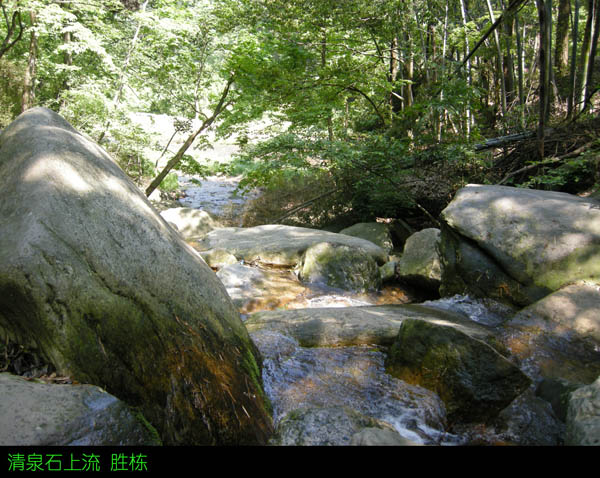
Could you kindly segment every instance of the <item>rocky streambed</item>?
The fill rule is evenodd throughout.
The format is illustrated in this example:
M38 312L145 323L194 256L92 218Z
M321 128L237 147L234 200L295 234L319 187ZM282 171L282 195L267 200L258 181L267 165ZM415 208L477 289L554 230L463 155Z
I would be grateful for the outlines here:
M193 237L191 243L212 266L241 312L250 334L263 356L263 380L273 408L276 431L272 445L333 445L364 444L461 445L471 444L564 445L570 392L593 382L600 373L600 353L596 343L574 333L557 334L550 324L544 329L522 310L521 294L514 300L502 300L503 289L480 293L487 280L474 281L453 296L426 301L422 298L441 287L457 288L444 272L440 230L424 230L412 236L395 258L386 238L365 235L357 241L343 234L273 225L247 229L218 227ZM597 324L598 300L597 287L589 300L587 318L571 319L562 331L583 327L577 323ZM421 356L414 357L401 351L424 348ZM305 272L310 261L310 268L319 270L314 279ZM479 273L492 277L494 271L480 268ZM429 325L422 331L412 323ZM362 251L353 256L346 249ZM541 288L531 284L529 290L536 291ZM564 307L554 314L563 317ZM360 243L368 236L370 245Z
M9 368L17 373L25 350L38 368L71 385L31 383L35 391L16 376L2 377L0 444L35 444L304 445L532 445L599 444L600 430L600 206L594 202L559 193L473 185L461 190L442 215L442 228L419 231L393 251L384 223L359 224L339 233L269 224L252 228L227 227L208 211L185 207L162 211L161 216L105 152L48 109L36 108L23 114L0 135L0 225L0 329L5 351L17 351ZM42 425L19 413L22 394L48 396ZM216 205L223 206L218 194L206 187ZM65 403L73 413L52 413ZM94 428L99 416L108 427ZM75 430L64 435L54 430ZM220 188L229 196L231 187Z

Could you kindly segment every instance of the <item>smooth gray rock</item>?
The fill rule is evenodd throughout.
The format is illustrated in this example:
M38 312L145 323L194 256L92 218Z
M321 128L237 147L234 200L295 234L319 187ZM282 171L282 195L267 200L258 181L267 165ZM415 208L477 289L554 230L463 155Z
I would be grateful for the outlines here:
M263 398L259 355L223 285L201 257L163 220L143 194L103 149L74 130L63 118L48 109L34 108L22 114L0 134L0 325L16 343L35 347L60 373L81 382L94 384L141 410L167 445L264 443L272 428Z
M342 346L367 344L382 345L392 345L396 339L403 321L409 319L418 319L446 325L486 341L491 335L488 329L469 320L458 314L418 305L383 305L379 306L298 309L260 312L251 315L245 323L248 331L268 330L289 336L298 341L302 347Z
M220 269L227 266L235 264L238 262L235 256L234 256L223 249L212 249L208 251L199 252L201 256L210 267L216 269Z
M525 285L512 278L495 260L479 247L475 242L461 236L443 224L439 246L442 265L442 278L439 290L440 295L445 297L457 295L469 295L481 298L489 298L521 307L532 303L550 293L549 289L533 285Z
M365 428L379 428L390 429L389 425L384 424L372 418L363 415L351 409L342 407L332 407L328 408L304 408L292 411L281 420L277 427L276 433L269 444L279 446L349 446L354 436Z
M567 415L567 428L565 440L565 445L580 446L596 446L600 445L600 376L594 383L580 388L571 393Z
M305 251L311 246L323 242L348 246L352 248L359 248L375 259L378 264L384 264L387 259L387 254L383 249L369 241L341 234L307 228L278 225L264 225L248 228L226 228L216 229L207 234L202 240L198 242L198 248L206 250L217 248L222 248L234 255L239 260L244 260L248 262L259 262L294 267L302 262Z
M441 262L439 257L438 246L440 235L440 229L430 228L418 232L410 236L407 240L404 246L404 252L397 265L396 270L399 279L423 287L437 291L440 285L441 277Z
M208 212L191 208L182 207L178 208L172 208L162 211L160 214L167 222L175 224L177 231L187 240L193 240L202 238L212 230L224 227L221 223L209 214Z
M381 284L381 278L378 266L374 258L360 248L351 247L341 244L323 242L310 246L306 251L303 258L301 268L298 275L303 282L321 284L340 289L359 292L374 291L379 289Z
M392 240L389 228L386 224L374 222L368 223L358 223L348 228L342 229L339 233L368 240L379 246L389 254L393 248Z
M582 279L600 279L600 206L598 202L563 193L501 186L468 185L457 192L456 196L440 216L450 228L473 241L506 271L513 278L525 286L532 285L553 291L570 282Z
M559 334L564 334L568 329L583 338L589 337L600 344L600 283L590 282L581 282L570 284L523 309L513 318L512 323L516 324L520 322L527 323L529 327L537 326L546 330L551 330Z
M0 381L0 446L64 446L68 445L93 446L141 446L161 444L156 434L142 418L135 415L126 404L98 387L90 385L58 385L25 380L24 378L6 373L1 373Z
M353 435L350 444L352 446L423 446L420 444L414 442L403 437L394 430L368 427Z

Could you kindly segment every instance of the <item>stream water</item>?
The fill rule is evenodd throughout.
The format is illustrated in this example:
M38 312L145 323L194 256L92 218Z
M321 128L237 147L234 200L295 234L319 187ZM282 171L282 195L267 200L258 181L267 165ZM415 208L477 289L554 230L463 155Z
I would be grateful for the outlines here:
M330 348L303 348L292 338L271 331L261 330L251 334L263 357L263 375L265 390L272 403L276 426L289 412L302 408L346 407L392 426L401 436L418 444L457 445L471 443L475 435L484 444L505 441L507 434L499 434L494 430L468 428L457 434L447 432L444 404L435 393L420 387L410 385L385 373L384 365L385 355L383 348L365 346ZM218 216L233 209L241 209L246 198L235 195L236 179L213 177L199 184L186 179L182 181L187 197L179 202L189 207L203 208ZM287 308L342 307L369 305L381 303L404 303L414 301L410 293L393 288L380 295L340 293L325 289L309 289L300 301L285 304ZM454 297L424 302L428 306L457 312L474 321L492 328L501 325L514 311L491 301L477 300L464 296ZM555 425L547 406L541 414L552 424L545 426L551 428ZM525 403L522 415L527 415L531 407ZM515 433L508 433L508 441L515 437Z

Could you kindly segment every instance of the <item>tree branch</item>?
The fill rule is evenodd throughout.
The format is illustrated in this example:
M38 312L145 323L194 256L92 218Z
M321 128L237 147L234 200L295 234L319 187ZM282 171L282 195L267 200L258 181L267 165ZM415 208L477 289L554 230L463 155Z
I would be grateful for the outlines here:
M146 196L149 196L161 183L167 175L174 167L178 165L185 153L193 143L197 136L210 127L219 115L231 102L225 103L226 98L229 94L231 87L234 82L235 75L233 74L228 81L222 92L220 99L211 116L203 121L200 127L194 133L190 135L171 160L167 164L154 180L150 184L145 191Z

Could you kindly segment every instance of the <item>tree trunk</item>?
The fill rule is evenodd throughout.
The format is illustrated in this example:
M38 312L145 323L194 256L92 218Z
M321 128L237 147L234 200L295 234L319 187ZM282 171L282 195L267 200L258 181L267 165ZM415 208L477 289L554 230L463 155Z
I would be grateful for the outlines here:
M575 111L575 103L577 88L577 51L578 35L579 13L579 0L575 0L573 25L572 42L571 63L569 83L569 87L570 89L568 97L567 114L567 118L571 119Z
M31 29L28 64L25 73L23 83L23 90L21 102L21 113L33 107L35 100L35 87L37 58L37 43L36 20L36 13L32 10L30 13Z
M504 22L504 28L506 36L506 46L504 54L504 69L505 83L507 98L507 102L509 105L515 100L515 67L512 53L513 45L513 40L515 28L515 14L507 11L506 18ZM504 1L501 2L503 10L506 10Z
M559 80L559 84L562 84L562 89L561 93L564 93L564 80L568 76L569 46L569 24L571 13L571 0L559 0L556 33L556 40L554 62L557 74Z
M467 12L466 7L465 0L460 0L462 20L465 28L465 50L467 73L467 82L470 88L472 81L470 57L468 38L466 30L467 22ZM467 140L470 136L471 120L471 110L469 106L467 106L466 113L466 132Z
M549 98L550 93L551 63L551 19L550 0L536 0L540 29L540 48L539 53L540 73L539 96L539 113L538 132L537 136L538 142L538 150L539 160L543 159L544 154L545 127L548 122L549 118L550 103Z
M594 0L593 5L593 16L591 12L590 14L593 18L591 48L588 62L589 64L587 72L585 92L585 99L582 111L586 111L590 104L590 100L593 94L595 85L594 80L594 75L595 71L594 68L600 30L600 0Z
M587 84L588 72L590 68L590 59L592 48L593 27L594 25L595 0L588 0L588 14L582 47L579 68L581 74L580 87L578 91L579 101L576 110L581 112L585 108Z
M524 53L523 49L522 38L518 16L516 13L515 18L515 25L517 52L517 58L518 86L519 104L521 108L520 117L521 127L525 128L526 123L525 112L525 101L524 78Z
M445 74L446 55L448 39L448 29L449 7L449 0L447 0L445 7L445 15L443 36L442 57L442 76L446 75ZM445 107L438 122L437 137L437 141L440 142L442 141L442 127L447 113ZM440 102L443 102L444 96L443 86L440 92Z
M500 93L501 101L502 115L503 119L506 115L507 107L507 98L505 81L505 77L503 57L502 51L497 28L494 31L494 36L497 52L498 72L498 76L500 79L501 89ZM496 22L492 6L490 0L486 0L488 10L492 24Z

